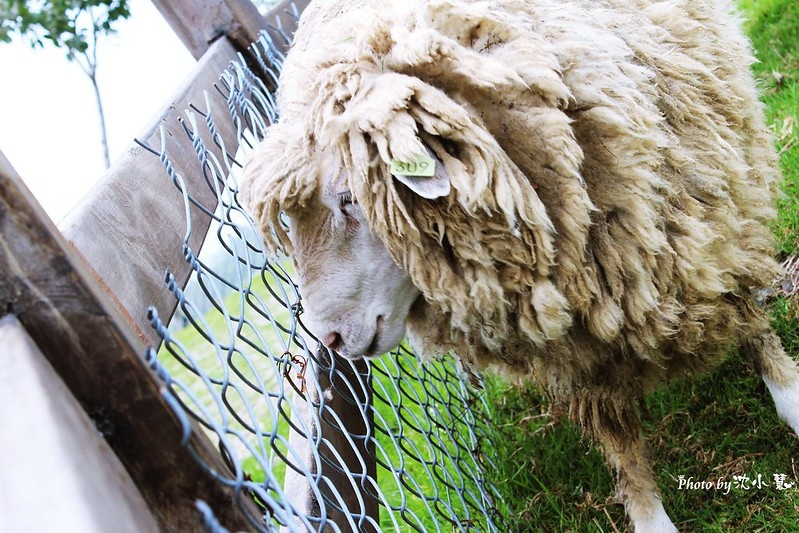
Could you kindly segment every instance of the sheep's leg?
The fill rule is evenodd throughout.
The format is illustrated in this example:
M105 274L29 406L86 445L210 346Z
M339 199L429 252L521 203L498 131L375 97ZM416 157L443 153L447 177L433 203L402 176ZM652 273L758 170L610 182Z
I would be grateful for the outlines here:
M653 474L647 446L640 431L630 438L600 432L598 437L608 463L617 471L617 486L618 496L624 505L626 513L634 531L638 533L675 533L677 529L665 511Z
M789 424L795 433L799 436L799 369L796 362L784 352L780 339L771 330L767 330L762 333L749 338L743 342L741 347L744 353L752 362L756 369L760 372L765 383L773 398L778 415Z
M650 453L643 434L643 429L638 408L643 400L643 392L635 378L638 374L635 368L629 368L619 365L610 372L594 372L591 376L595 381L579 388L584 392L575 394L569 409L571 417L579 422L584 431L601 446L608 464L617 473L617 496L624 505L629 522L636 533L670 533L678 531L664 509L653 473Z

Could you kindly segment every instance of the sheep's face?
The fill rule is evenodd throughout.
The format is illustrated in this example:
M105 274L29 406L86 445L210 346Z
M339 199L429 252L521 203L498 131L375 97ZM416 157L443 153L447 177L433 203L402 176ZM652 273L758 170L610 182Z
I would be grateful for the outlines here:
M310 330L327 346L347 358L370 357L379 355L397 346L405 335L405 322L412 304L420 294L408 274L395 264L384 244L370 232L363 212L347 188L328 181L321 189L316 199L304 208L287 211L290 238L294 251L294 260L305 311L304 319Z
M286 210L295 266L305 311L305 322L322 343L347 358L370 357L377 356L397 346L405 335L407 318L414 302L421 297L421 292L413 283L410 275L393 261L385 244L370 231L366 216L348 188L346 176L339 170L327 169L321 172L321 185L316 194L309 202ZM440 160L424 147L435 166L434 176L422 177L393 174L395 178L412 192L426 199L433 199L448 195L450 191L449 178Z

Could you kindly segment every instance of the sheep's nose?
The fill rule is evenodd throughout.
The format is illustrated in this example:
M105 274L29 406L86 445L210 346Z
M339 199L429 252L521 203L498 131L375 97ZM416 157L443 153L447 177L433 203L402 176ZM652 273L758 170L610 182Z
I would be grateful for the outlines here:
M338 332L332 331L323 336L320 340L322 344L332 350L337 351L341 347L342 343L342 339Z

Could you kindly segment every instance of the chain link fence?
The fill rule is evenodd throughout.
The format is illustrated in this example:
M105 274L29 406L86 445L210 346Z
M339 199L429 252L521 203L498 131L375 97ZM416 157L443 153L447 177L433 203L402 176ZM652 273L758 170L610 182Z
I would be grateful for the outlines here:
M216 482L229 486L257 531L501 531L507 528L504 506L487 474L492 470L493 447L488 426L491 415L488 404L451 357L421 363L404 345L376 360L351 362L328 351L302 325L302 300L292 279L292 264L285 258L266 257L258 231L237 198L242 161L277 119L274 95L283 58L273 39L265 33L253 47L250 62L241 57L224 71L205 99L187 110L181 124L185 137L170 136L162 126L160 146L143 146L161 159L168 178L182 195L186 215L185 258L194 272L185 289L167 272L166 287L174 296L178 306L174 317L161 317L151 308L150 321L163 341L160 350L147 353L148 362L165 382L168 399L184 424L187 440L193 418L216 444L229 469L221 472L204 465ZM202 205L170 162L170 152L177 143L190 143L197 156L196 170L216 196L217 205ZM198 215L212 219L201 253L188 246ZM233 121L241 145L226 147L215 130L220 121ZM224 531L207 505L199 504L210 530ZM274 30L286 43L291 39L280 27ZM255 501L259 513L253 513L244 500ZM220 94L226 105L216 105Z

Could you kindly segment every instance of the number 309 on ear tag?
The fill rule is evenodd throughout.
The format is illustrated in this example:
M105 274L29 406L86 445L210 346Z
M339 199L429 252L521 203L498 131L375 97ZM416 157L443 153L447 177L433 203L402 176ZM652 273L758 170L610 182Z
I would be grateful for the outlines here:
M395 175L431 177L435 175L435 160L425 154L416 157L410 161L400 161L396 159L391 160L390 172Z

